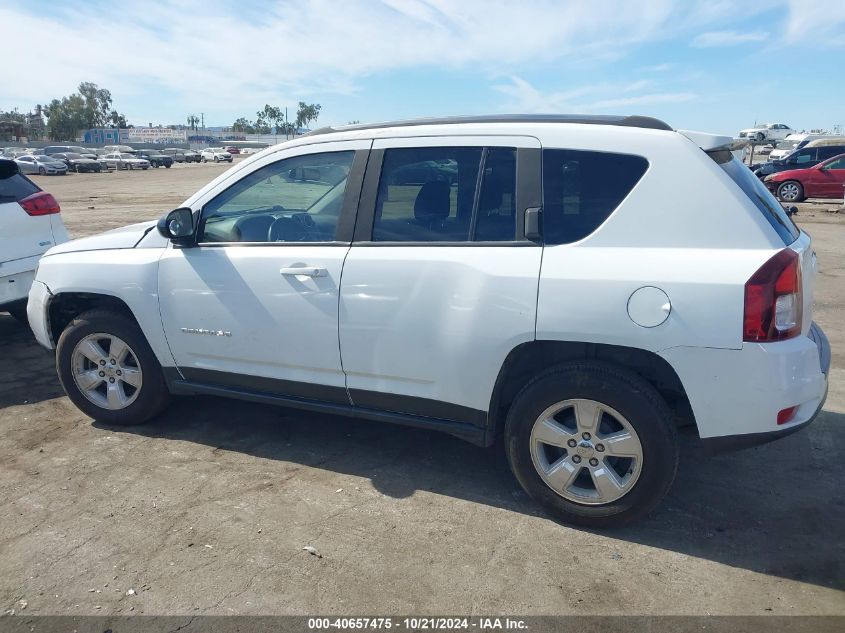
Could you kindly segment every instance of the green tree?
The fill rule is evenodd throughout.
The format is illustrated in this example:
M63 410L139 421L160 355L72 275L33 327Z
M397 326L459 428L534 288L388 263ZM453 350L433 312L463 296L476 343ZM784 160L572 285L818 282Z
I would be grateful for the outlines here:
M237 132L248 134L255 134L255 126L249 121L244 117L239 117L232 125L232 131Z
M284 112L280 107L272 106L266 104L263 111L266 119L271 126L275 129L275 133L278 135L280 131L280 122L282 122L284 118Z
M124 128L128 127L127 121L124 114L119 114L116 110L112 110L109 115L109 121L113 127L120 128Z
M112 99L110 91L105 89L101 89L98 85L91 82L81 82L78 87L78 93L84 101L83 112L83 116L88 127L104 127L110 120L112 109Z
M307 127L312 121L316 122L319 116L321 109L321 104L306 104L305 102L299 101L295 124L297 129Z

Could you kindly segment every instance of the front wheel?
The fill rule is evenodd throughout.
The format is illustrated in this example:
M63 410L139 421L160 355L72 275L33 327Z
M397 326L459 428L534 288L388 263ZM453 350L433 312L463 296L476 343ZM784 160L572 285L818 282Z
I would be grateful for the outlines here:
M784 202L799 202L804 200L804 190L801 182L790 180L780 184L777 189L777 197Z
M615 366L589 362L581 362L559 366L540 375L523 388L511 405L505 428L505 446L511 469L524 490L552 515L565 522L591 527L613 527L628 524L644 516L662 500L674 480L679 456L678 440L670 411L656 390L638 375Z
M760 132L757 132L755 136L756 141L761 142L765 139L765 137L764 133Z
M168 169L172 166L172 162L171 164L166 164L164 165L166 169Z
M121 313L102 310L93 310L76 317L65 329L58 340L56 360L59 378L68 396L77 407L90 417L110 424L127 425L144 423L159 413L167 406L170 397L160 365L140 329L134 321Z
M43 167L39 167L38 172L41 175L46 175L46 169Z

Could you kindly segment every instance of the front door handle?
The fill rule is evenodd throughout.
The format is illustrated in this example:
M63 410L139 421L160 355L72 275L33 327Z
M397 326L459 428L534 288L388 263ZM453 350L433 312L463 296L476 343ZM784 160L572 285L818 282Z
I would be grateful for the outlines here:
M280 274L288 276L306 276L314 278L327 276L327 269L316 267L288 267L280 269Z

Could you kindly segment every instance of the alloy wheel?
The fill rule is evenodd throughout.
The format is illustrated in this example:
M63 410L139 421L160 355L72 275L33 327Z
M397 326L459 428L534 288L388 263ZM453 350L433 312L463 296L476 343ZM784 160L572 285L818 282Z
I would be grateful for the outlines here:
M81 339L72 352L71 361L71 372L74 380L81 393L90 401L99 407L110 410L117 410L126 408L136 400L143 384L142 372L137 356L127 343L118 337L107 333L93 333Z
M556 403L542 412L533 425L530 438L530 452L533 464L544 483L567 500L586 505L601 505L616 501L632 490L639 477L643 461L642 445L631 423L617 411L602 403L586 399L572 399Z

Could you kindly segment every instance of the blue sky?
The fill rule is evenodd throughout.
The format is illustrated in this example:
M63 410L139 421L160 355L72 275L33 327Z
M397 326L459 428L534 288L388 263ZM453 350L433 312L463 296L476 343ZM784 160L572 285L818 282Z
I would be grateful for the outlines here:
M351 0L263 1L183 0L178 2L82 0L11 0L0 5L5 51L21 51L20 63L0 64L0 109L25 109L72 92L80 81L92 81L112 91L115 106L135 125L184 123L188 114L204 112L206 125L227 125L240 115L252 119L265 103L294 108L299 100L323 105L319 125L438 115L516 112L549 112L650 115L664 119L674 127L731 134L758 121L784 122L797 129L826 128L845 124L845 0L591 0L587 1L525 0Z

